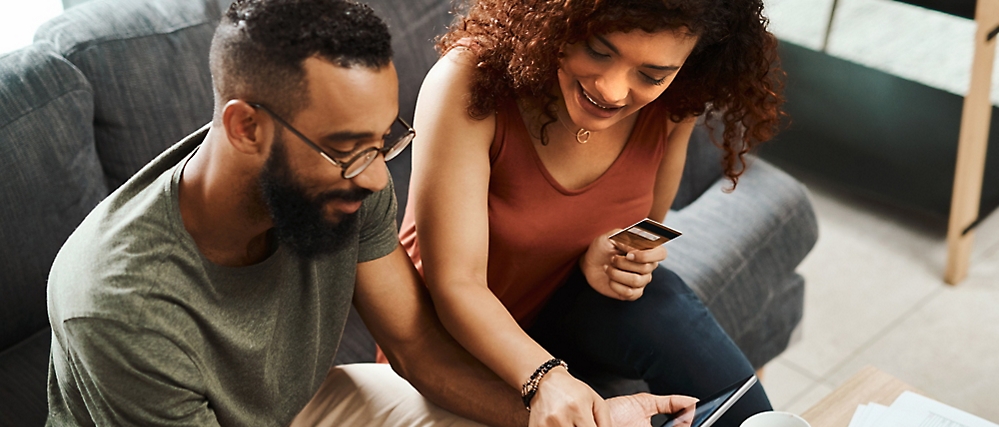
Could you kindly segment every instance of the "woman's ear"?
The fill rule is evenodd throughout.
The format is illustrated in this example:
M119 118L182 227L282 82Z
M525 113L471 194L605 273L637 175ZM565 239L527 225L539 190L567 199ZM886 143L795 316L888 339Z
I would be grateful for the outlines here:
M270 128L270 120L261 122L260 118L266 115L243 100L234 99L229 101L224 105L222 113L222 121L229 144L239 152L251 155L263 154L267 152L266 146L269 142Z

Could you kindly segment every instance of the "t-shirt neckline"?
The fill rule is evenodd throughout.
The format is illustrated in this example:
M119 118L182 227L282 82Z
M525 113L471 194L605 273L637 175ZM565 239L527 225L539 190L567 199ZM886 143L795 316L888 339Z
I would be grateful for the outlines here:
M174 225L174 231L185 245L196 254L204 269L211 275L254 275L268 270L286 255L284 245L279 244L266 259L252 265L236 267L225 266L214 263L201 252L193 238L184 226L179 203L179 185L183 171L201 146L207 133L206 128L203 135L196 134L192 137L201 139L193 148L174 168L167 191L170 202L169 207L170 222Z

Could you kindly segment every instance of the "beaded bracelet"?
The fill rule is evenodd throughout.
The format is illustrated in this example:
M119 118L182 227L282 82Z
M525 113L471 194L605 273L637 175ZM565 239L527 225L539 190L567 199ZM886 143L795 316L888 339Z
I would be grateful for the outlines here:
M547 361L539 367L536 370L530 377L528 381L522 385L522 395L523 403L529 412L531 409L530 405L534 396L537 392L540 382L545 375L552 369L558 366L560 366L568 370L567 364L561 359L554 358Z

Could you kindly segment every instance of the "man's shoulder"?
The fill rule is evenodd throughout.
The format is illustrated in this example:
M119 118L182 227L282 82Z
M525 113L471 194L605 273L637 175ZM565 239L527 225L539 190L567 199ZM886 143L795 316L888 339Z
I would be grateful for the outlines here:
M51 322L55 323L79 317L94 317L133 323L152 316L156 311L170 310L169 295L177 280L197 266L184 247L171 240L167 231L158 230L155 221L144 221L139 217L122 223L106 222L97 216L91 224L82 224L59 252L49 274L48 287L48 302ZM104 233L96 233L92 230L100 230Z
M95 315L109 311L119 316L123 313L130 313L129 306L149 303L141 300L143 295L158 292L157 288L166 288L172 278L179 277L197 267L198 256L190 236L183 236L183 226L171 187L173 177L185 155L177 157L176 153L173 159L158 158L145 167L142 171L103 201L91 212L70 236L59 251L50 271L48 285L49 309L53 321L84 315ZM166 153L176 152L177 145Z

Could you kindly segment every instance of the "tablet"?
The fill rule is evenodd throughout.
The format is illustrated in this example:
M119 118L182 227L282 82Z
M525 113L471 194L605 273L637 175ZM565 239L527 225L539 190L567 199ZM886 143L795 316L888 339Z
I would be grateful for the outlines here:
M675 414L671 414L660 427L708 427L712 425L740 398L757 382L757 378L754 374L747 378L737 382L709 397L698 401L694 408L690 408Z

